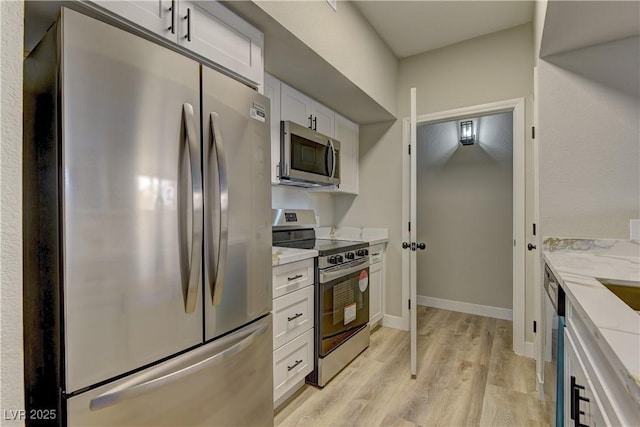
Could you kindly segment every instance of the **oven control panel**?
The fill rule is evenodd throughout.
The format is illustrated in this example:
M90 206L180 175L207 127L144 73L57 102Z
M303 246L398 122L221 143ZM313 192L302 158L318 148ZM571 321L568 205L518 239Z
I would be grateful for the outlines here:
M358 249L356 250L350 250L330 255L318 257L318 268L321 269L337 266L359 260L369 258L369 249Z

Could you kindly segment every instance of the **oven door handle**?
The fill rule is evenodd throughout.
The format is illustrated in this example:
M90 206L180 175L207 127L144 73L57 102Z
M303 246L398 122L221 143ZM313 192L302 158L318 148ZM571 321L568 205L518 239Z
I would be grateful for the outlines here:
M325 271L320 271L319 276L319 281L323 284L333 280L350 274L365 268L369 267L369 258L361 260L355 261L353 263L349 263L347 266L339 268L335 270Z

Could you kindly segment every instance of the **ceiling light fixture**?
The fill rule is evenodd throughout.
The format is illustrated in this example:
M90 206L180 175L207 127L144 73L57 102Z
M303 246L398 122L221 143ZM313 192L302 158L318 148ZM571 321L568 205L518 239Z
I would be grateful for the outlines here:
M475 131L472 119L471 120L460 121L460 142L464 145L473 145L475 141Z

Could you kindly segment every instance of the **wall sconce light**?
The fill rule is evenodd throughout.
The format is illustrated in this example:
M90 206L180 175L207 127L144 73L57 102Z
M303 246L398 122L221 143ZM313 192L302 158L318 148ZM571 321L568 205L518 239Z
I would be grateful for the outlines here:
M475 134L474 125L472 120L466 120L460 122L460 142L464 145L473 145L475 141Z

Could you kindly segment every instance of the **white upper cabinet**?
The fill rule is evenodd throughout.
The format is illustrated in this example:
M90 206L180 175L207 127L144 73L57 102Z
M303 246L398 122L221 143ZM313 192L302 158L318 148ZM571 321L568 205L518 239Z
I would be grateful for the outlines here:
M340 142L339 160L340 168L340 187L333 186L308 189L312 191L354 194L358 193L359 126L324 105L317 102L303 93L272 76L265 73L264 86L265 95L271 99L272 183L279 184L280 140L280 120L288 120L336 139Z
M243 77L249 78L253 82L261 86L263 82L263 34L217 1L193 1L181 0L177 2L179 6L179 13L177 17L178 27L178 43L188 49Z
M172 11L172 7L177 2L169 0L127 1L97 0L92 1L99 6L158 35L171 41L175 41L177 32L175 26L172 26L172 18L178 11Z
M334 137L335 127L335 114L332 110L284 83L281 83L281 119L292 121L302 126L310 128L327 136Z
M355 123L336 113L335 116L335 137L340 143L340 185L337 191L341 193L358 194L358 175L359 137L359 126Z
M311 103L312 105L312 99L284 83L281 83L281 120L289 120L306 127L311 128L312 124Z
M270 99L271 129L271 181L273 185L279 183L280 142L281 101L281 82L269 74L265 73L264 82L264 95Z
M312 128L316 131L325 135L332 136L335 132L335 113L330 109L319 103L313 102L311 114L312 114Z
M263 33L226 8L219 1L159 0L125 0L121 1L101 0L94 0L93 3L123 19L174 43L193 53L207 61L225 69L240 78L262 90L264 75L263 56L264 38Z

